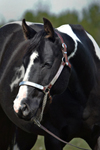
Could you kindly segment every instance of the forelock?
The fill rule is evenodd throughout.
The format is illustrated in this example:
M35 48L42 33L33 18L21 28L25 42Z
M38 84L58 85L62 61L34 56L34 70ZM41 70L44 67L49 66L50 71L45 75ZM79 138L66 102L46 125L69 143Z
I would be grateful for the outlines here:
M44 36L44 31L42 30L36 34L30 41L29 51L31 51L40 45L40 43L42 39L45 35Z

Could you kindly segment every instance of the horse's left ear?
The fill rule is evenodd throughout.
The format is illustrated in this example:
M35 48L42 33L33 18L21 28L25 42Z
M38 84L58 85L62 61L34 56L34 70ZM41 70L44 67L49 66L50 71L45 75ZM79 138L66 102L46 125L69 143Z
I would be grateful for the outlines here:
M33 38L36 33L36 31L26 24L25 19L23 19L22 24L23 31L24 33L25 39L29 39Z
M46 38L50 38L54 39L54 31L53 27L51 23L48 19L44 18L43 17L44 25L44 29L47 34Z

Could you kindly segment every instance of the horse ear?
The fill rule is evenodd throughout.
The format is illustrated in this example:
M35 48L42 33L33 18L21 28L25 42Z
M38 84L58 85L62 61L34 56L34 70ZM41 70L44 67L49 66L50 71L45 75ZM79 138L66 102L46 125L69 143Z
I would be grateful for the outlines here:
M36 31L26 24L25 18L24 20L23 18L22 25L23 30L25 38L25 39L29 39L33 38L36 33Z
M53 27L51 23L48 19L44 18L43 17L44 25L44 29L47 34L46 38L50 38L54 39L54 31Z

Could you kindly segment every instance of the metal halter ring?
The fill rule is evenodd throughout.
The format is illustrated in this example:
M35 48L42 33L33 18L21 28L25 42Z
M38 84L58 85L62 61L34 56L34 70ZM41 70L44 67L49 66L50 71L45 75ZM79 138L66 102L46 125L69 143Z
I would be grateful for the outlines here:
M50 92L50 89L48 88L44 89L43 91L45 94Z
M62 46L63 50L65 45L67 49L67 45L64 43L62 43Z
M65 57L62 57L62 62L66 62L65 63L68 67L69 63L65 61Z

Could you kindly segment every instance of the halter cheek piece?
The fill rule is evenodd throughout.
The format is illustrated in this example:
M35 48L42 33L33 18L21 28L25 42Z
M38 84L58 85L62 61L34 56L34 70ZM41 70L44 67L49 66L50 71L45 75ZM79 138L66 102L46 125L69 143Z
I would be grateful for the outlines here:
M42 120L42 118L44 109L46 104L47 98L49 96L50 101L52 98L50 94L50 91L52 87L55 83L60 75L65 65L67 65L70 69L71 67L71 65L68 60L67 55L67 47L59 33L57 33L57 34L61 40L62 43L62 47L63 51L62 49L63 56L61 64L56 74L49 84L50 85L43 86L39 84L32 82L28 81L24 81L20 82L19 86L21 86L25 85L33 87L43 91L45 93L42 106L42 111L40 116L41 117L37 119L40 121Z

